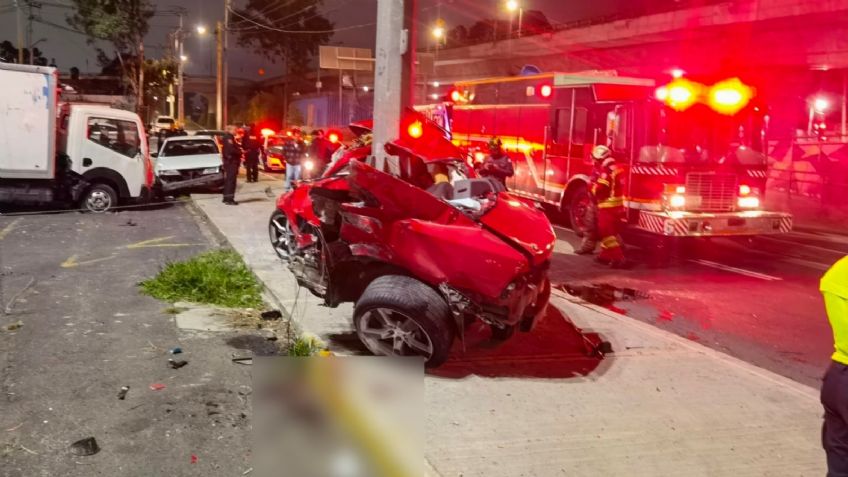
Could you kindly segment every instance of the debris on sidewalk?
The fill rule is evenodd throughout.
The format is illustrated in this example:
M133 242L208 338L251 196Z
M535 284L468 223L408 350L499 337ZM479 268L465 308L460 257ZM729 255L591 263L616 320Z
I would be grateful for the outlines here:
M191 464L196 464L198 460L198 458L195 454L191 454L191 456L190 460Z
M280 310L270 310L261 313L260 316L262 320L270 321L282 319L283 315Z
M71 444L71 449L72 453L78 456L88 456L93 455L99 452L100 448L95 438L93 437L89 437L77 441Z
M233 356L232 358L232 362L239 364L246 365L252 365L253 363L253 357L251 356L244 356L236 357L238 356Z
M118 399L121 400L125 400L125 399L130 388L129 386L122 386L117 395Z
M159 383L154 383L150 385L149 388L154 391L159 391L165 388L167 386L166 385Z
M181 347L173 347L175 348L171 348L168 352L173 355L182 353L183 352Z
M188 364L188 362L184 360L178 360L170 359L168 360L169 366L173 369L178 369L183 367Z
M647 299L651 297L648 294L632 288L621 288L605 283L584 285L584 284L563 283L563 284L554 285L555 288L582 299L590 303L601 306L609 306L618 301L630 301L640 299Z
M19 320L15 322L7 325L6 324L5 329L7 331L16 331L23 327L23 322Z

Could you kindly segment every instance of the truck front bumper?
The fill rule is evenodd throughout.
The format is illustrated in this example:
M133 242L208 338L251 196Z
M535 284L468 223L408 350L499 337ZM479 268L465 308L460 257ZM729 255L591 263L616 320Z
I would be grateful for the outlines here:
M199 188L216 187L222 185L224 181L224 173L216 173L214 174L208 174L189 179L168 180L164 180L160 177L159 181L160 187L163 192L172 192L185 189Z
M641 230L666 236L676 236L680 237L745 236L789 233L792 228L792 216L788 213L752 210L748 211L721 213L714 213L671 211L666 212L640 211L639 219L635 227Z

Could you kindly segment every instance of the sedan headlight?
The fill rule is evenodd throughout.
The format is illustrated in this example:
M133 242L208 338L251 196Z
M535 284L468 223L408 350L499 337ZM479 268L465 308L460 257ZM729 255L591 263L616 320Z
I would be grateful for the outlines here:
M160 170L157 175L164 176L177 176L181 175L179 171L177 170Z
M205 175L208 174L216 174L219 172L219 168L218 167L215 167L211 168L206 168L202 170L201 174Z

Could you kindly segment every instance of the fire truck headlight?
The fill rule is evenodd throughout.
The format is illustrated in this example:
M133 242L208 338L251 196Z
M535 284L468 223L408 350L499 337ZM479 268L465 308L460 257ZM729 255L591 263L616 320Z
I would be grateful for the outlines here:
M740 197L738 200L738 207L746 209L754 209L760 207L760 201L758 197L753 197L750 196L746 197Z
M303 163L303 168L307 171L312 171L314 168L314 162L311 160L305 160Z
M670 196L669 201L669 206L676 208L683 208L686 204L686 196L679 194L675 194Z

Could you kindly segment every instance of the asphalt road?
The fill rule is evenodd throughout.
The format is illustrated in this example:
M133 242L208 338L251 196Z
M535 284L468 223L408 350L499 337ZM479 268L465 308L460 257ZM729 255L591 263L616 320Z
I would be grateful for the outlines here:
M619 289L613 302L606 301L610 293L592 287L587 293L588 298L639 320L644 321L808 385L817 387L832 352L831 334L818 286L820 277L834 262L848 253L848 236L808 231L744 242L726 239L702 240L683 245L672 251L673 257L668 264L659 263L651 256L650 242L634 236L626 252L635 265L630 270L612 270L594 263L590 257L570 253L580 240L569 230L557 226L557 233L561 241L551 267L552 281L557 284L600 286L606 284Z
M185 203L156 209L125 211L100 215L73 213L12 217L0 215L0 264L2 292L0 321L0 474L7 476L62 476L242 475L250 466L250 368L231 363L230 334L198 334L178 330L164 303L140 294L136 283L155 274L166 261L186 258L214 246L214 235L204 231ZM69 453L71 442L94 436L102 450L95 455L82 457ZM174 371L167 364L169 347L182 346L188 366ZM120 387L131 386L125 400L116 398ZM23 323L17 331L6 331L6 324ZM157 391L150 388L154 382L166 387ZM9 303L8 315L2 312Z

